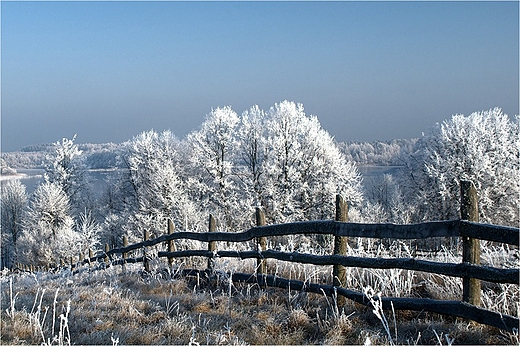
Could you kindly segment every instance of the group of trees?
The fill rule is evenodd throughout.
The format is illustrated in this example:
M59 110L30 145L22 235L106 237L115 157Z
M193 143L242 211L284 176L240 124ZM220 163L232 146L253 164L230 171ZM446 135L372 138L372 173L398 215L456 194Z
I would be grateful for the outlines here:
M394 139L390 141L380 142L382 141L368 142L345 142L339 143L340 149L345 153L347 160L355 162L360 165L403 165L403 159L413 152L418 138L413 138L411 139Z
M100 229L86 210L87 206L93 206L88 189L88 179L81 152L74 143L74 139L64 139L60 142L55 143L55 152L47 158L46 169L44 178L29 199L26 195L25 188L18 180L11 180L2 186L2 258L5 265L10 265L16 258L17 253L23 253L25 260L32 264L40 265L50 263L60 259L65 259L82 251L89 247L97 245Z
M7 152L1 152L0 167L14 167L17 169L28 169L45 168L45 164L49 155L53 155L55 151L55 143L45 144L31 145L24 147L19 151ZM117 156L124 144L108 143L95 144L91 143L85 143L83 144L77 144L77 148L82 152L82 156L87 167L92 169L115 168L117 165ZM4 174L4 169L1 173Z
M252 217L255 207L262 207L270 224L313 219L331 219L334 215L334 196L341 193L350 203L352 221L409 223L437 219L458 218L460 180L473 180L479 191L481 220L504 225L518 225L520 182L518 175L520 167L518 118L514 122L498 108L465 116L456 115L433 128L430 133L418 139L372 146L372 155L378 152L387 159L394 153L404 167L398 176L385 175L365 190L355 162L350 161L331 136L321 126L317 117L306 115L302 104L286 101L274 105L266 112L255 105L239 115L230 107L212 109L201 126L182 140L175 137L170 130L159 133L152 130L141 133L117 148L117 165L122 168L116 170L101 197L95 200L90 193L84 155L72 139L55 143L52 154L48 155L45 178L32 195L27 197L24 186L16 179L2 185L2 262L8 266L22 253L17 260L44 265L97 247L104 242L119 247L124 234L134 241L141 240L145 230L155 237L165 232L167 219L172 219L178 230L205 231L208 213L217 217L219 231L233 232L246 229L253 225ZM350 143L349 148L357 150L363 146ZM104 156L114 163L113 156L107 151Z
M269 221L278 223L307 219L330 218L334 215L330 202L336 194L342 194L352 203L360 203L362 198L361 178L354 164L346 161L329 134L322 129L316 117L306 115L301 104L284 101L273 106L266 112L254 105L240 116L230 107L212 109L200 128L188 135L185 140L177 140L169 130L159 133L153 131L143 132L127 143L127 150L120 156L125 168L119 172L117 195L113 194L116 205L123 206L115 209L110 218L113 222L122 219L126 225L118 225L119 229L128 228L126 232L140 237L145 228L153 234L164 232L167 217L171 218L178 227L195 231L207 228L205 221L209 213L217 217L219 230L233 232L252 226L254 207L263 207Z

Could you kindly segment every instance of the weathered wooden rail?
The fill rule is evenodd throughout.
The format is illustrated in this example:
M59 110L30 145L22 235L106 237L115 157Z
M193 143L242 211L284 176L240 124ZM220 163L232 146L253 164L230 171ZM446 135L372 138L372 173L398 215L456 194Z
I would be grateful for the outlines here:
M520 284L519 271L516 269L502 269L491 267L473 265L465 263L441 263L410 258L363 258L359 257L335 255L323 256L298 253L288 253L271 250L266 250L261 252L253 251L220 251L190 250L175 252L159 252L157 257L177 258L201 256L214 259L218 258L263 259L275 259L290 262L303 264L326 265L340 265L346 267L353 267L377 269L402 269L426 272L455 277L471 277L489 282L502 283Z
M426 298L409 298L383 297L381 300L383 309L388 310L398 310L425 311L469 319L479 323L489 325L494 327L512 332L517 331L519 326L519 319L508 315L498 313L481 308L462 301L455 301L437 300ZM231 273L229 278L235 282L241 282L258 284L262 286L268 286L310 292L318 294L324 294L331 297L340 296L366 306L373 307L366 294L333 285L325 285L281 278L273 275L257 274ZM207 271L188 270L183 274L201 277L208 274Z
M208 259L207 269L199 272L208 275L213 275L216 258L234 257L244 259L257 259L257 272L253 274L243 274L235 273L229 276L235 281L253 282L266 286L282 287L330 295L338 298L337 302L342 303L340 296L370 306L370 300L362 293L345 289L345 267L354 267L378 269L389 269L394 268L419 271L463 278L462 301L448 301L414 298L382 298L383 308L402 310L426 311L465 318L509 331L519 330L519 318L480 308L480 280L497 283L520 284L519 269L498 268L480 265L480 240L484 240L516 246L520 245L520 229L479 223L476 193L473 183L463 182L461 190L461 220L439 221L405 225L352 223L346 222L348 218L347 205L340 196L336 200L336 219L332 221L313 221L271 225L265 225L265 218L259 208L256 213L257 227L238 233L216 232L215 221L210 215L208 233L186 232L174 232L174 227L170 220L168 224L168 233L150 240L146 232L143 242L129 245L125 239L123 247L114 249L106 248L104 253L84 259L76 263L71 260L71 269L76 268L80 265L103 261L108 264L116 254L122 257L113 261L111 265L144 262L145 270L149 270L149 259L144 249L164 243L168 243L168 251L159 251L156 255L160 258L167 258L171 266L173 258L204 257ZM461 263L442 263L411 258L369 258L346 256L347 241L348 237L399 239L421 239L435 237L460 237L463 242L463 254ZM322 256L298 253L288 253L266 249L266 237L297 235L302 234L326 234L335 236L333 254ZM330 266L334 266L332 285L320 285L285 279L268 275L267 258L297 263ZM217 250L217 242L245 242L255 240L257 245L257 251L235 251ZM209 243L207 249L176 251L174 241L178 239L190 239ZM136 250L143 250L143 257L128 258L128 253Z
M401 225L395 224L373 224L340 222L328 221L307 221L254 227L244 232L237 233L217 232L206 233L192 232L178 232L171 234L167 234L145 241L120 248L112 249L107 253L108 255L125 253L145 247L149 247L172 240L187 239L205 242L246 242L261 237L266 237L307 234L328 234L336 236L371 238L410 239L418 239L432 237L458 237L465 236L519 246L519 229L515 228L475 223L462 220L440 221Z

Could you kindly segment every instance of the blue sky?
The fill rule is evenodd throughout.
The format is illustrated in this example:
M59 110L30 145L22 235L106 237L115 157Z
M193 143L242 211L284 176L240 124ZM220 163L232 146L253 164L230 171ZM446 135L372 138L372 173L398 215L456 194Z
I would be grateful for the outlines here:
M238 114L255 104L266 110L272 105L285 99L303 103L307 113L317 115L323 127L339 141L359 140L366 141L418 137L432 126L456 113L469 113L499 106L510 115L519 114L519 2L16 2L2 1L1 6L1 117L2 151L13 151L30 144L53 142L77 134L77 142L123 142L146 130L171 130L181 138L199 126L213 107L231 105Z

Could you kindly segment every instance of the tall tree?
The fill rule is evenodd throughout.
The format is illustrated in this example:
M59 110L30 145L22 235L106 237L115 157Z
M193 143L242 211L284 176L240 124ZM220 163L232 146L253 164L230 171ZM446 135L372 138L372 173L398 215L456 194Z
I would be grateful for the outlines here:
M240 180L247 198L251 200L251 205L259 206L263 206L262 184L262 180L264 173L264 161L267 155L266 131L265 124L266 113L255 104L250 109L243 112L237 129L238 137L238 149L236 173Z
M23 213L27 205L27 196L25 187L18 179L7 181L1 188L1 197L0 201L1 207L1 227L2 239L1 254L2 261L1 266L11 267L16 258L16 248L18 239L22 232Z
M81 211L85 206L90 197L88 190L88 180L87 169L84 163L84 158L81 151L74 142L76 135L71 139L63 138L61 142L59 141L53 144L55 149L53 154L47 156L47 161L45 175L45 180L51 183L58 184L69 198L72 208L77 211Z
M359 204L363 198L361 182L361 177L355 164L347 160L334 141L332 136L322 128L316 116L309 116L303 125L303 132L308 134L302 137L302 145L303 157L301 169L304 183L302 187L302 197L304 204L304 218L309 219L318 219L331 218L334 214L334 196L341 193L352 206Z
M197 209L193 202L188 198L186 177L182 143L175 138L171 131L165 131L160 134L152 130L139 134L129 144L125 160L128 166L128 176L135 202L126 206L127 218L133 220L131 227L138 230L136 236L141 236L144 230L151 231L156 236L164 233L167 229L167 219L171 219L178 225L185 225L188 221L191 226L196 228L199 223Z
M472 113L468 116L458 114L438 125L432 130L431 134L420 139L418 143L418 150L412 160L410 165L418 193L417 200L424 217L430 219L450 219L459 217L460 180L472 180L476 186L479 194L479 203L480 219L485 222L508 225L519 225L519 207L520 181L518 177L520 169L520 139L518 121L514 122L499 107L485 111Z
M303 104L284 101L271 107L269 111L269 119L267 126L268 155L265 161L265 170L266 174L264 188L267 216L278 222L301 219L303 215L298 215L301 209L298 203L298 196L302 181L302 176L303 152L301 148L301 139L305 135L301 129L305 116Z
M216 216L222 226L230 231L240 224L240 216L233 213L242 213L238 206L241 202L238 193L236 178L233 173L237 145L236 136L236 128L239 122L239 116L230 106L220 108L212 109L201 126L199 130L190 133L187 139L190 150L190 157L195 176L191 181L196 192L202 203L208 206L208 211Z
M362 200L361 177L353 163L347 161L328 132L322 129L317 117L306 115L302 104L284 101L270 108L267 124L267 155L264 161L264 198L269 217L277 222L321 218L331 218L333 214L333 202L335 194L341 194L352 204L358 203Z

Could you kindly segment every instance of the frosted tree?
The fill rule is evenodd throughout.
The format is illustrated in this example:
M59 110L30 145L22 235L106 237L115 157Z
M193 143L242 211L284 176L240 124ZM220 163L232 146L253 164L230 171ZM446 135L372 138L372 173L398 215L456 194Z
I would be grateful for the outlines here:
M236 174L242 183L246 197L251 201L250 205L263 206L262 188L262 180L264 173L263 163L267 155L267 150L265 123L266 113L256 105L242 113L237 131L238 135L238 165Z
M18 239L22 232L22 226L24 210L27 205L27 196L25 187L18 179L7 181L1 188L1 197L0 201L1 207L1 232L2 238L1 255L2 261L1 266L11 267L16 258L16 248Z
M309 219L317 219L332 218L334 214L334 198L336 194L342 194L351 205L359 204L362 199L361 177L354 163L347 161L328 132L321 128L318 118L310 115L303 123L303 133L302 142L303 158L301 167L303 180L301 196L303 204L304 218Z
M80 214L76 222L76 230L78 238L78 245L80 253L87 254L89 249L95 250L101 247L100 239L101 235L102 228L96 221L92 215L93 214L89 211L86 210Z
M69 198L73 209L81 210L89 196L87 192L88 184L87 175L87 171L82 153L74 142L76 135L71 140L64 138L54 144L55 150L53 154L47 156L47 160L45 176L45 180L52 183L58 184Z
M75 256L79 253L78 240L78 234L73 230L74 222L70 212L70 205L69 198L63 189L61 185L46 181L39 185L35 191L29 203L28 209L25 220L22 235L17 243L18 251L24 253L22 260L29 264L42 265L56 263L62 260L68 261L71 256Z
M238 226L243 213L239 207L241 200L238 195L238 188L235 175L233 174L237 149L236 130L240 118L231 107L227 106L222 108L211 109L200 129L189 134L187 140L190 150L190 158L194 175L191 181L192 191L196 191L195 198L207 205L208 211L214 215L226 229L231 230Z
M326 131L322 129L316 116L307 117L302 104L284 101L270 108L267 124L267 155L264 161L264 168L265 175L263 181L265 206L271 218L276 222L283 222L307 219L328 218L333 217L334 199L335 194L342 194L352 204L358 203L362 200L361 183L361 177L353 163L348 162L335 144L333 139Z
M297 215L301 208L297 201L302 181L302 169L303 152L301 146L302 136L307 135L300 131L305 117L303 105L288 101L284 101L271 107L269 113L269 119L267 123L267 131L268 155L264 163L266 175L264 182L264 190L267 215L277 222L282 222L301 219L303 215Z
M167 219L172 219L177 226L189 223L192 230L198 227L198 214L196 206L188 199L186 180L185 165L181 147L182 143L177 140L170 131L165 131L160 134L152 130L139 134L128 145L128 151L125 158L128 169L127 184L132 188L125 193L132 193L134 197L126 204L125 217L129 222L127 226L130 234L132 229L136 230L133 235L140 238L146 229L154 236L162 235L167 229Z
M519 225L519 207L520 181L518 177L520 166L520 139L518 121L514 122L498 107L487 111L475 112L468 116L458 114L436 126L430 135L422 138L418 143L419 149L410 166L414 173L413 177L419 192L417 198L425 219L451 219L459 217L460 192L460 180L472 180L478 189L480 221L508 225Z
M383 212L378 217L379 222L389 222L401 224L411 223L413 219L415 211L414 205L407 202L402 190L399 184L400 178L396 178L390 174L384 174L383 176L371 179L370 183L365 195L368 201L368 202L378 204ZM370 213L367 214L368 218L362 221L366 222L375 222L370 219Z

